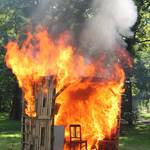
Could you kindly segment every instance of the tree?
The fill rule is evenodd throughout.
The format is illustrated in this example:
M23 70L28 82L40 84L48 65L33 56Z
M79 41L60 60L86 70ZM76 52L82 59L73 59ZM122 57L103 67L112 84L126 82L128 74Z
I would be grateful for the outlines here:
M25 2L19 3L22 1L20 0L10 0L12 1L6 0L1 0L0 3L1 8L0 11L0 18L1 16L0 25L0 36L1 34L0 43L0 91L0 111L10 111L10 118L13 119L17 120L21 118L21 99L22 101L21 93L17 81L15 77L12 73L10 69L8 69L5 65L4 57L6 52L4 47L8 41L9 40L16 39L21 29L28 24L30 19L26 13L25 8L28 6L32 7L31 6L31 2L30 0Z
M149 21L150 15L149 11L150 1L148 0L135 0L138 10L138 17L137 21L135 25L132 29L134 33L134 37L131 39L127 39L128 46L128 50L133 54L134 58L134 63L133 74L134 90L133 88L134 99L138 100L138 102L145 100L147 109L149 112L149 108L148 104L150 100L150 91L149 93L150 85L150 59L149 61L150 53L150 36L149 38L150 32L150 26Z

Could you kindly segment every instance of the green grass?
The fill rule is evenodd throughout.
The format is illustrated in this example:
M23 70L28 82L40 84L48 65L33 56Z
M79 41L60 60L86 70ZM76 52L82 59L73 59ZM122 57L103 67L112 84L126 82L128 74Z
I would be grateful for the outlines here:
M122 133L120 137L120 145L119 143L120 150L150 150L150 124L144 123L140 123L133 127L123 127ZM20 126L21 126L19 121L16 121L8 120L8 115L5 113L0 113L0 150L21 150L21 137ZM141 114L141 118L148 120L150 120L150 114Z
M124 131L122 135L120 137L120 150L150 150L150 125L144 124L145 125L140 124L133 127L124 127Z
M20 128L21 126L19 121L16 121L8 120L8 114L4 113L0 113L0 150L21 150L21 142L20 144L21 139Z
M150 113L144 113L144 112L140 114L139 117L140 120L138 121L144 121L142 122L136 123L138 124L133 127L129 127L131 128L127 127L127 126L122 128L122 133L120 137L120 150L150 150Z
M149 120L150 122L150 113L144 112L142 112L142 114L141 112L139 116L141 120Z

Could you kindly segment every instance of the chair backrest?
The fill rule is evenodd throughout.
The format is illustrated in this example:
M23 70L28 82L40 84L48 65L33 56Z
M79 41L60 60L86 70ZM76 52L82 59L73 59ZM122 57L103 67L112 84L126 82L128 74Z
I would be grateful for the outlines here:
M76 141L77 140L81 141L82 140L81 131L81 125L79 124L72 124L69 126L70 134L70 141Z

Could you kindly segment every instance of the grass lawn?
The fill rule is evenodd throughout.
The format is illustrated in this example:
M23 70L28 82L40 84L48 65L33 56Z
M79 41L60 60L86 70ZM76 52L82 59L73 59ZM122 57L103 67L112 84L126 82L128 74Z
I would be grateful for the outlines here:
M20 135L21 126L20 121L16 121L8 120L8 114L4 113L0 113L0 150L21 150L21 143L20 145L21 137L21 133Z
M145 124L144 125L140 124L130 128L124 127L124 131L122 135L120 137L120 142L119 147L120 145L120 150L150 150L150 123L149 125Z
M149 120L150 122L150 113L143 112L139 115L140 119L141 120Z
M122 133L120 137L120 142L119 147L120 145L120 150L150 150L150 113L141 113L139 117L140 120L139 121L134 127L123 127Z
M123 129L122 133L120 137L120 142L119 147L120 145L120 150L150 150L150 124L144 123L140 123L135 126L130 128L128 127L123 127ZM19 121L14 121L8 120L8 115L5 113L0 113L0 150L21 150L21 134L20 129L21 125ZM144 118L144 120L149 120L150 122L150 114L143 114L142 113L141 118Z

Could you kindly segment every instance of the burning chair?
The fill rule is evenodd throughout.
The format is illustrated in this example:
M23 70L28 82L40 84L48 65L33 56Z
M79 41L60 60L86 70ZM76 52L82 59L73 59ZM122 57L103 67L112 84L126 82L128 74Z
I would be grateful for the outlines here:
M87 140L83 140L82 137L81 129L81 125L77 124L72 124L69 126L70 136L70 141L67 141L67 145L69 145L70 149L71 150L73 149L74 150L77 148L75 147L79 147L79 150L83 149L84 148L86 150L87 150Z

